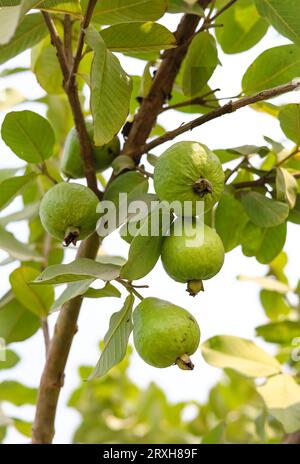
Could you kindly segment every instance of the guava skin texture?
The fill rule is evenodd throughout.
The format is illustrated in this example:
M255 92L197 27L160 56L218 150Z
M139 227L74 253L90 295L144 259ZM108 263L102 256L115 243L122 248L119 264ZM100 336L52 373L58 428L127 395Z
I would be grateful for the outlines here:
M143 299L136 308L133 314L133 334L135 347L138 353L145 362L157 368L165 368L176 363L179 367L183 368L178 361L188 359L189 363L183 370L191 370L193 366L190 361L188 356L193 354L197 350L200 340L200 329L196 320L188 311L167 301L152 297Z
M223 244L219 236L214 229L204 224L200 224L199 220L188 218L185 219L185 228L180 236L176 236L174 232L176 228L176 221L182 221L179 217L171 227L170 235L166 237L163 243L161 257L164 268L168 275L174 280L183 283L187 283L191 281L200 281L209 279L216 275L220 270L224 262L225 253ZM203 227L203 234L196 234L197 227ZM191 246L191 240L196 243Z
M175 144L170 147L159 157L154 170L154 186L157 194L161 201L165 201L172 202L177 200L183 205L184 201L193 201L192 215L196 214L196 202L204 201L204 211L210 210L214 204L218 201L224 189L224 182L225 178L219 158L205 146L197 142L184 141Z
M49 234L61 241L65 241L66 245L85 239L95 231L97 222L99 215L96 211L99 200L92 190L82 185L74 183L65 183L63 182L56 185L47 192L43 198L40 207L40 218L43 226ZM68 244L68 233L70 240Z
M72 128L69 133L66 139L61 169L64 174L67 178L82 178L85 176L84 169L83 158L82 160L80 145L77 133L75 128ZM112 163L116 156L120 155L120 142L117 136L112 141L101 147L95 147L93 140L93 136L94 134L92 121L87 120L86 125L92 149L92 153L95 169L97 172L101 172L108 168Z

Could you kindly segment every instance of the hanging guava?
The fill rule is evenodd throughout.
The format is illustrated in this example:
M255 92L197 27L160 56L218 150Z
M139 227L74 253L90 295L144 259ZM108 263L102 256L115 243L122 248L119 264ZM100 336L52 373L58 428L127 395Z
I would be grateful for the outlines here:
M62 162L62 173L68 178L81 178L85 177L83 160L81 154L79 139L75 128L72 128L69 133L66 139ZM93 124L91 120L87 120L86 125L92 149L92 153L94 165L96 172L101 172L110 167L113 161L120 153L120 142L118 137L114 137L111 142L101 147L96 147L93 140L94 133L93 128Z
M193 218L178 218L171 227L170 235L165 238L162 248L161 258L164 268L170 277L176 281L188 284L187 290L193 297L200 291L204 289L202 281L210 279L220 271L224 262L225 251L221 239L214 229L202 223L201 220Z
M48 233L57 239L64 242L66 246L72 243L75 245L77 241L85 239L95 231L97 222L99 215L96 211L99 200L93 191L83 185L72 183L66 183L62 182L50 189L43 198L40 207L40 216L42 224Z
M196 202L204 201L204 211L208 211L219 199L224 189L224 175L221 164L218 157L205 146L197 142L184 141L175 144L170 147L159 157L155 167L154 176L154 184L155 190L160 200L169 202L178 201L183 205L186 200L192 202L192 215L196 215Z
M197 322L193 316L186 310L167 301L152 297L143 299L136 308L133 314L133 329L134 343L137 351L143 360L147 363L158 368L165 368L174 364L184 370L192 370L194 367L189 357L197 350L200 340L200 330Z

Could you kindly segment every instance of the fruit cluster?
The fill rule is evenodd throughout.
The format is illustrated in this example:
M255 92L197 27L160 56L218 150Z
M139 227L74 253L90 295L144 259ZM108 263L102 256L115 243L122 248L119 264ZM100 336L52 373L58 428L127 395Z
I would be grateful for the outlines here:
M204 223L204 217L197 217L197 204L201 201L203 214L210 210L219 199L224 187L224 175L219 159L205 146L197 142L186 142L175 143L159 157L154 170L154 187L159 200L171 204L176 202L183 206L183 214L179 215L172 224L168 235L164 238L161 251L161 257L164 268L169 276L177 282L186 283L189 294L194 296L203 289L203 280L210 279L220 271L224 261L224 248L221 240L215 230ZM196 320L188 311L169 302L154 298L144 298L136 308L133 315L133 328L134 342L138 353L148 364L161 368L176 364L182 369L190 371L194 367L189 356L195 352L199 344L200 330ZM81 184L63 182L56 185L46 193L41 203L40 210L41 221L47 231L53 236L68 245L84 239L94 232L99 215L97 211L98 198L95 193ZM66 177L75 179L84 177L84 169L77 132L73 128L67 137L62 164L62 171ZM89 133L95 170L99 172L109 167L120 152L120 144L117 137L103 147L95 147L93 140L93 129L91 121L87 121L87 129ZM189 216L185 210L185 202L190 202ZM181 233L175 233L179 222Z

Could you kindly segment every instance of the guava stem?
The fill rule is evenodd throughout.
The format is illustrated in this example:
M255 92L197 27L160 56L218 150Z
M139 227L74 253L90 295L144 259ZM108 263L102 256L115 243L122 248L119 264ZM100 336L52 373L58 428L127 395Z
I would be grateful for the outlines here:
M69 227L66 231L64 239L64 244L67 248L71 243L75 246L77 242L80 234L80 232L79 228L73 227Z
M194 365L191 360L189 356L186 354L185 354L178 358L177 358L175 362L180 369L185 370L192 370L194 369Z
M202 280L190 280L188 282L186 291L190 294L188 295L195 297L200 291L204 291L204 285Z
M200 178L192 185L193 191L201 197L203 197L208 194L212 194L213 192L213 188L211 182L206 179Z

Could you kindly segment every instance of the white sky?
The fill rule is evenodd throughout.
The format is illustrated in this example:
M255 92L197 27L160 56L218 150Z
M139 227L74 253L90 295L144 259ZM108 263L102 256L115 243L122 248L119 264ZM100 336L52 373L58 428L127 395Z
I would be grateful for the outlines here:
M155 268L142 282L150 285L150 289L143 291L143 296L155 296L172 301L190 310L198 320L202 333L202 341L216 334L231 334L253 338L255 326L266 322L266 318L260 305L258 295L259 290L255 284L237 281L236 276L240 274L255 276L264 275L266 267L257 263L255 259L244 257L239 248L226 255L225 265L216 277L205 283L206 292L194 299L188 296L183 285L174 282L165 274L159 262ZM56 426L55 443L69 443L73 433L80 421L79 414L65 406L71 392L79 383L77 369L80 364L95 364L98 357L98 343L107 330L110 315L120 308L121 300L112 299L85 300L79 321L79 331L76 335L67 367L65 385L60 398ZM263 134L282 142L286 141L277 120L247 108L209 123L176 140L197 140L207 145L212 149L231 147L248 144L264 144ZM196 369L190 373L184 372L175 367L159 370L147 365L134 354L130 368L130 375L135 382L142 387L147 386L150 381L154 381L162 387L171 401L192 400L204 401L210 388L220 376L222 372L205 364L198 351L193 357ZM223 66L218 68L210 83L211 87L221 87L220 96L224 97L234 95L240 92L241 79L247 68L262 51L273 46L284 44L286 40L277 34L274 30L270 30L261 43L249 51L238 55L224 55L221 51L219 56ZM38 385L44 361L44 349L42 335L40 331L27 342L10 345L19 354L23 360L12 370L0 372L0 380L13 379L21 381L30 386ZM26 73L0 79L0 90L6 87L14 87L29 98L36 98L44 94L32 74ZM299 237L297 226L289 225L287 242L285 248L289 256L288 272L292 285L296 285L299 275L299 247L295 248L296 241ZM105 240L104 249L109 254L127 256L128 245L115 233ZM15 166L21 166L22 162L0 141L0 169ZM169 130L194 117L183 113L168 112L160 121ZM33 418L34 408L30 406L16 407L4 403L4 410L7 414L29 420ZM144 62L122 57L122 62L127 72L133 74L142 73ZM14 264L0 269L0 296L7 291L9 274L16 265ZM29 54L25 53L0 67L0 71L5 68L29 65ZM27 234L25 223L15 223L8 228L21 240L25 241ZM28 439L11 429L6 439L6 443L27 443ZM26 103L16 109L28 109L45 114L45 109L41 104ZM177 15L168 15L163 21L171 30L175 29L178 19ZM294 93L277 100L284 102L299 102L299 93ZM20 208L21 204L17 198L4 214ZM73 258L75 253L69 250L67 258L70 262ZM167 148L167 144L154 152L158 154ZM50 318L51 329L56 319L55 315ZM0 251L0 260L6 255ZM1 114L1 123L6 114Z

